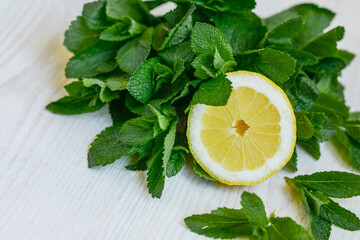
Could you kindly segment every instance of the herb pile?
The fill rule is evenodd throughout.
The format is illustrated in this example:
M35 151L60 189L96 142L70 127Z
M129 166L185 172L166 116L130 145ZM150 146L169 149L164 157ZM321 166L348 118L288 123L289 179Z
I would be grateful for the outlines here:
M240 237L250 237L251 240L276 240L281 239L304 240L308 239L325 240L330 239L331 227L332 224L347 230L352 231L360 230L360 219L352 212L343 208L337 203L329 198L347 198L356 196L360 196L360 176L351 173L331 171L333 172L320 172L310 175L297 176L293 179L286 178L286 180L294 186L300 195L311 220L311 234L301 226L288 217L283 218L275 217L273 213L268 220L267 218L264 206L260 198L254 194L246 192L242 194L241 204L243 208L239 210L235 209L221 208L213 211L209 214L195 215L185 218L185 223L191 231L208 237L217 238L228 239Z
M108 103L113 125L102 131L91 145L88 155L89 168L110 164L124 156L131 156L131 162L126 168L133 171L147 171L147 183L149 192L153 197L160 198L165 184L165 178L175 176L182 168L186 160L191 157L186 138L187 114L191 106L198 103L216 106L225 105L231 92L231 85L224 72L246 70L260 73L268 77L284 90L291 102L297 118L297 144L318 160L320 156L320 143L332 139L342 151L350 164L360 171L360 113L350 113L344 99L343 87L338 81L341 71L355 58L351 52L337 49L337 42L344 37L344 27L337 27L324 33L335 13L312 4L298 5L263 20L251 11L255 8L255 0L222 0L214 1L192 0L174 0L178 7L162 16L156 18L148 11L168 1L108 0L84 4L82 15L72 22L65 34L64 44L74 55L69 61L66 68L66 77L79 79L65 86L68 95L48 105L47 109L55 113L70 115L97 111ZM213 179L194 161L194 172L209 180ZM288 166L297 171L296 149Z

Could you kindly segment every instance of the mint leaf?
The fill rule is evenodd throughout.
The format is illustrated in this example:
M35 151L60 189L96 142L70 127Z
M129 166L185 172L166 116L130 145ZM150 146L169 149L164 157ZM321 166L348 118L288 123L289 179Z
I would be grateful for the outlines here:
M147 143L153 139L154 137L153 124L152 124L154 120L151 116L145 116L133 119L132 119L124 123L124 124L120 130L119 136L120 134L119 140L124 144L128 146L134 146L134 147L142 145Z
M107 27L111 24L110 23L107 19L107 17L105 11L106 2L99 1L95 1L95 2L86 3L83 8L82 15L85 21L87 26L91 29L97 30L98 29L102 29Z
M235 2L232 0L215 1L197 0L192 0L194 3L209 10L216 12L223 12L238 13L242 13L242 12L251 10L255 8L256 4L255 0L239 0Z
M142 23L146 23L146 20L148 20L149 14L148 10L145 5L141 1L137 0L107 0L106 9L106 13L109 18L120 20L123 17L129 17L137 21Z
M107 128L101 132L91 144L88 154L88 164L89 168L97 166L104 166L112 163L117 160L126 155L130 152L132 148L127 146L123 144L119 141L120 131L122 124L115 124L112 126Z
M194 163L193 169L195 173L196 174L201 177L205 179L211 181L215 181L213 182L217 181L207 173L194 159L193 161L193 165Z
M131 119L135 117L136 115L129 111L124 102L124 98L125 98L124 94L120 94L120 99L111 101L109 104L109 112L111 116L113 123L113 124L118 123L122 124Z
M191 48L190 41L186 41L178 45L160 52L158 52L159 58L164 63L171 68L174 69L175 65L175 63L179 60L177 59L182 59L186 68L189 68L192 61L194 57L194 54Z
M353 139L344 131L338 128L335 137L335 143L339 143L336 146L341 150L340 153L341 153L345 152L344 156L342 156L350 165L357 169L360 169L360 143L357 141Z
M193 27L193 22L191 14L194 12L195 8L194 4L179 4L176 9L166 14L165 17L172 27L167 36L164 40L159 49L159 50L163 50L177 45L183 42L189 38ZM177 23L175 26L175 21Z
M311 217L311 228L312 234L316 240L327 240L330 238L331 230L331 223L330 223L322 218L321 216L315 216L315 215Z
M191 46L194 52L198 55L202 54L205 55L209 55L213 56L215 52L215 49L217 49L222 58L226 61L233 60L232 49L226 38L224 36L219 30L209 24L203 23L196 23L192 32L191 37Z
M229 239L238 238L236 237L251 235L253 229L242 209L241 210L225 208L218 208L217 210L213 210L208 214L197 215L193 215L184 219L185 223L190 230L198 234L208 236L206 237Z
M97 101L97 95L90 94L85 96L81 97L66 96L58 100L51 103L46 106L46 109L54 113L66 115L72 115L77 114L88 113L97 111L103 107L105 105L101 101Z
M147 174L147 185L149 192L153 198L159 198L161 197L165 182L165 177L164 172L163 161L162 156L163 158L164 137L164 134L162 134L155 139L155 146L153 149L152 154L147 164L148 173Z
M314 82L312 81L307 77L303 75L299 75L296 80L296 85L290 89L289 88L289 93L293 96L292 103L295 112L297 112L307 110L313 106L318 96L318 90Z
M335 97L328 94L322 93L320 93L315 103L311 108L310 111L315 112L322 112L326 114L334 123L339 124L343 123L348 117L349 115L349 108L342 101Z
M293 75L295 71L296 61L289 54L285 53L269 48L254 50L245 52L239 55L235 58L237 65L236 70L243 70L254 71L262 74L268 77L275 82L285 82Z
M72 21L70 26L69 28L65 33L65 35L64 44L68 50L76 54L77 53L85 49L98 40L98 35L99 37L100 32L89 29L85 23L84 18L80 16L75 19L77 20Z
M297 152L296 147L295 145L294 151L291 158L290 159L286 166L292 171L295 172L298 170L297 165Z
M303 112L302 113L296 114L296 118L297 134L297 138L300 139L304 140L308 139L312 137L314 133L314 128L311 122Z
M302 49L303 49L310 52L316 56L321 57L330 57L336 54L337 52L337 41L341 40L344 36L345 31L343 27L338 27L331 30L326 33L320 35L303 46Z
M167 134L164 140L164 144L163 159L162 157L163 163L163 167L164 171L163 175L165 176L167 173L167 168L169 160L170 159L173 148L175 141L176 133L176 129L178 121L177 119L172 122Z
M335 126L331 120L323 113L314 112L310 112L306 114L306 115L310 121L314 128L314 136L321 140L322 142L330 140L335 134L337 130Z
M172 177L176 175L182 168L185 163L186 158L186 154L190 153L191 152L187 149L183 147L179 146L175 146L172 150L171 155L168 161L166 169L166 173L167 177Z
M345 209L340 206L335 202L331 200L330 199L330 203L321 207L321 211L320 214L322 218L335 225L347 230L353 231L360 230L360 221L358 217L353 213L348 210Z
M199 104L203 104L215 106L221 106L226 105L227 101L231 94L231 82L227 79L225 75L224 74L216 77L207 81L203 82L193 96L191 103L191 105Z
M214 21L215 25L225 36L229 42L233 50L233 54L236 55L240 53L244 50L252 49L256 48L264 37L266 33L267 29L262 23L261 19L255 14L251 12L245 11L237 14L225 13L219 13L215 15Z
M132 76L129 81L127 88L131 95L135 98L142 103L145 103L152 97L153 93L153 82L152 78L153 74L153 68L160 62L155 57L144 62L136 71Z
M118 48L118 43L111 43L104 41L99 40L84 50L78 53L73 57L69 61L65 70L67 78L81 78L92 77L102 73L109 72L113 71L116 67L116 65L112 65L108 68L109 61L114 61L114 63L116 51Z
M100 38L101 40L112 41L123 41L138 35L142 33L145 29L146 27L143 25L139 23L128 17L123 17L120 22L118 22L109 27L101 33Z
M360 142L360 112L352 112L354 113L350 113L349 117L344 126L346 129L346 133L347 131L348 135L359 142Z
M122 46L117 53L116 60L121 70L130 74L133 74L137 69L146 59L150 53L151 48L151 44L154 31L154 28L148 28L142 35L138 37L131 40Z
M292 45L294 41L294 39L300 32L305 22L301 16L296 16L277 26L268 33L265 41L267 45Z
M314 4L301 4L292 7L282 12L268 18L264 19L270 30L282 23L290 19L295 17L300 16L304 19L304 25L299 34L294 41L294 47L298 47L307 42L315 37L319 34L323 32L324 29L328 27L335 15L334 13L327 9L321 8Z
M105 82L99 79L93 78L84 78L83 80L84 86L88 87L95 86L99 86L100 88L99 97L102 102L109 102L120 97L118 92L112 92L107 86Z
M269 236L269 240L275 240L279 239L290 240L311 240L313 239L309 233L300 225L290 218L286 217L281 218L279 217L274 217L270 219L271 224L267 229Z
M248 218L250 223L254 225L258 225L262 227L266 227L268 223L267 219L264 205L262 201L256 194L244 191L241 197L241 204L243 208L242 210Z
M352 173L331 171L329 172L318 172L311 175L306 175L298 176L293 179L294 182L300 184L313 191L319 191L323 192L326 196L330 197L339 198L347 198L360 195L360 176Z
M306 151L313 157L316 159L319 159L320 157L320 143L318 139L314 136L310 138L305 140L298 140L297 143Z

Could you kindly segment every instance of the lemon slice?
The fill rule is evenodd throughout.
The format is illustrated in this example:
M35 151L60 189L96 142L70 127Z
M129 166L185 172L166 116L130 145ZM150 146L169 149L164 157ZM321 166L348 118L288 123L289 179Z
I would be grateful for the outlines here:
M296 143L296 121L292 107L284 91L263 75L251 72L239 71L226 74L228 78L232 83L233 90L226 106L209 106L202 104L195 104L189 112L187 136L191 152L196 160L208 174L218 181L231 185L253 185L262 182L284 167L291 157Z

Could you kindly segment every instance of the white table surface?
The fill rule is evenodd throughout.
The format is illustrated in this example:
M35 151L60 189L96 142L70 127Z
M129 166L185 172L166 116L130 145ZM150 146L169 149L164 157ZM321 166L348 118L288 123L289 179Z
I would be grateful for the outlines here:
M83 0L0 0L0 239L185 239L206 239L188 231L182 219L196 213L204 213L221 206L240 208L240 196L244 190L254 192L263 198L268 214L275 210L278 216L289 216L308 227L308 219L299 199L291 188L284 181L283 176L292 176L326 170L342 170L354 172L351 168L345 165L334 148L330 143L321 144L322 157L317 162L299 148L299 172L294 174L285 169L259 185L250 187L244 186L233 187L208 182L195 175L187 165L175 178L167 179L162 199L152 199L146 189L145 173L126 171L127 160L119 161L114 164L98 169L88 169L86 157L89 145L97 133L112 123L106 107L95 113L73 116L56 115L44 110L46 104L61 97L65 94L63 87L69 80L65 80L64 71L65 64L71 55L62 44L64 32L69 24L81 11ZM344 25L347 31L346 35L340 46L360 55L360 2L356 0L313 1L338 13L332 25ZM360 90L360 58L356 58L344 72L341 80L346 86L346 99L352 110L360 110L359 96ZM258 0L258 7L256 11L261 16L267 16L301 1L296 0ZM360 232L351 232L333 227L331 239L360 239ZM344 207L360 215L360 197L337 201Z

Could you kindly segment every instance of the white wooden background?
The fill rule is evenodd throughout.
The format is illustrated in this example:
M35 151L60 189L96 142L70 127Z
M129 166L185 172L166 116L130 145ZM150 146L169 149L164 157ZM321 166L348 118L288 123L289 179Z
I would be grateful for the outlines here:
M111 123L107 108L95 113L76 116L65 116L55 115L44 110L46 104L64 95L63 85L69 81L64 78L64 66L71 55L62 45L64 32L69 24L81 11L83 0L0 0L0 239L166 239L204 239L186 229L182 218L197 213L204 213L221 206L240 208L240 195L245 190L257 193L265 202L268 214L275 210L278 216L290 216L303 225L308 226L308 220L303 207L291 188L286 185L283 176L296 176L284 169L266 181L256 186L250 187L244 186L234 187L211 183L201 179L193 174L192 170L187 166L175 177L167 180L163 196L160 200L150 198L146 188L145 174L126 170L127 161L121 161L106 167L88 170L86 158L88 147L94 136ZM360 56L360 2L356 0L312 1L338 12L333 25L344 25L347 31L345 39L340 44L342 48L348 49ZM322 156L320 160L316 161L299 149L299 174L312 173L316 171L331 170L354 171L345 165L331 144L326 143L321 146ZM360 90L360 58L357 58L343 74L342 81L346 87L346 99L352 110L360 110L359 96ZM302 1L298 0L259 0L256 12L264 17ZM331 239L360 239L360 232L350 232L333 227ZM360 215L360 197L338 201L341 205Z

